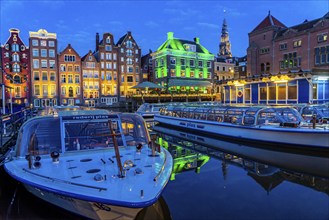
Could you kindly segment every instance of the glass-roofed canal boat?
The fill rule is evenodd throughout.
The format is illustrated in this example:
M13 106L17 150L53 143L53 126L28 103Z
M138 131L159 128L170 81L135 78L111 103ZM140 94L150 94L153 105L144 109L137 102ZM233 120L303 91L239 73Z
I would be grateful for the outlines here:
M171 175L173 163L172 157L166 149L153 145L143 119L140 115L131 113L111 113L106 110L95 110L74 109L67 111L55 110L53 114L35 117L24 123L20 129L16 145L4 167L9 175L23 184L27 190L36 196L48 202L61 207L76 214L92 219L134 219L143 208L153 208L156 214L161 207L154 207L162 193Z
M182 104L180 105L169 105L164 107L160 110L160 114L155 115L154 119L161 124L190 130L198 132L210 134L231 139L247 141L270 145L278 145L283 144L289 147L303 149L310 148L314 150L324 150L328 151L329 147L329 124L320 124L315 122L311 123L304 121L300 113L295 108L287 106L242 106L219 105L215 106Z

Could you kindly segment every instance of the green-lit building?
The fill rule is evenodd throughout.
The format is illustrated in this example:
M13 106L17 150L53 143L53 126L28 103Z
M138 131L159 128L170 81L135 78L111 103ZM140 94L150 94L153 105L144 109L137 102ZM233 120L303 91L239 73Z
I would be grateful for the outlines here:
M171 92L184 93L210 93L213 85L213 75L214 55L201 45L199 38L194 38L194 41L185 40L174 38L173 32L168 32L167 39L155 52L151 54L153 63L154 78L154 82L166 87L167 90Z

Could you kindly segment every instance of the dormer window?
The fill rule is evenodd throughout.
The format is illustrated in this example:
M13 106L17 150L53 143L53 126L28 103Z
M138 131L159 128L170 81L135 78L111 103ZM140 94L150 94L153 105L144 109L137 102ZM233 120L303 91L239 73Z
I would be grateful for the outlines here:
M189 51L196 52L196 46L194 45L188 44L184 44L184 47L186 51Z

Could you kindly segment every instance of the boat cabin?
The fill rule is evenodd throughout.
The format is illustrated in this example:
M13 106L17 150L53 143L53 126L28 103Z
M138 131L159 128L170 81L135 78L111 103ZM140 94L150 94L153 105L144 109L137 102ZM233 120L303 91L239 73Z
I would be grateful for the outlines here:
M283 126L287 126L289 122L292 123L294 127L304 120L303 119L297 110L291 107L287 106L273 106L269 107L259 106L232 106L228 105L206 106L184 105L168 105L160 110L160 115L173 116L171 117L189 118L198 120L203 121L214 121L223 123L227 123L239 125L267 125L274 124Z
M98 149L102 149L114 147L114 141L116 141L119 147L135 146L139 144L145 144L149 143L149 135L147 131L142 117L136 114L120 113L112 113L106 110L82 110L79 109L70 111L57 111L52 115L42 116L33 118L26 122L20 129L16 146L16 156L20 157L24 157L29 154L36 155L40 155L49 154L53 152L64 153L87 150Z

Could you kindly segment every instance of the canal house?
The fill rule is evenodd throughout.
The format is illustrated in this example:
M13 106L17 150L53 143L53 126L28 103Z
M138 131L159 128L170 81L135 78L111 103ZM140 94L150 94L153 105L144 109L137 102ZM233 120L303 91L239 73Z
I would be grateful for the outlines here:
M154 82L166 87L166 89L172 93L184 94L195 93L210 93L209 91L212 87L214 55L211 53L204 47L200 43L200 39L196 38L192 41L174 38L173 32L167 32L167 39L152 55L154 74Z

